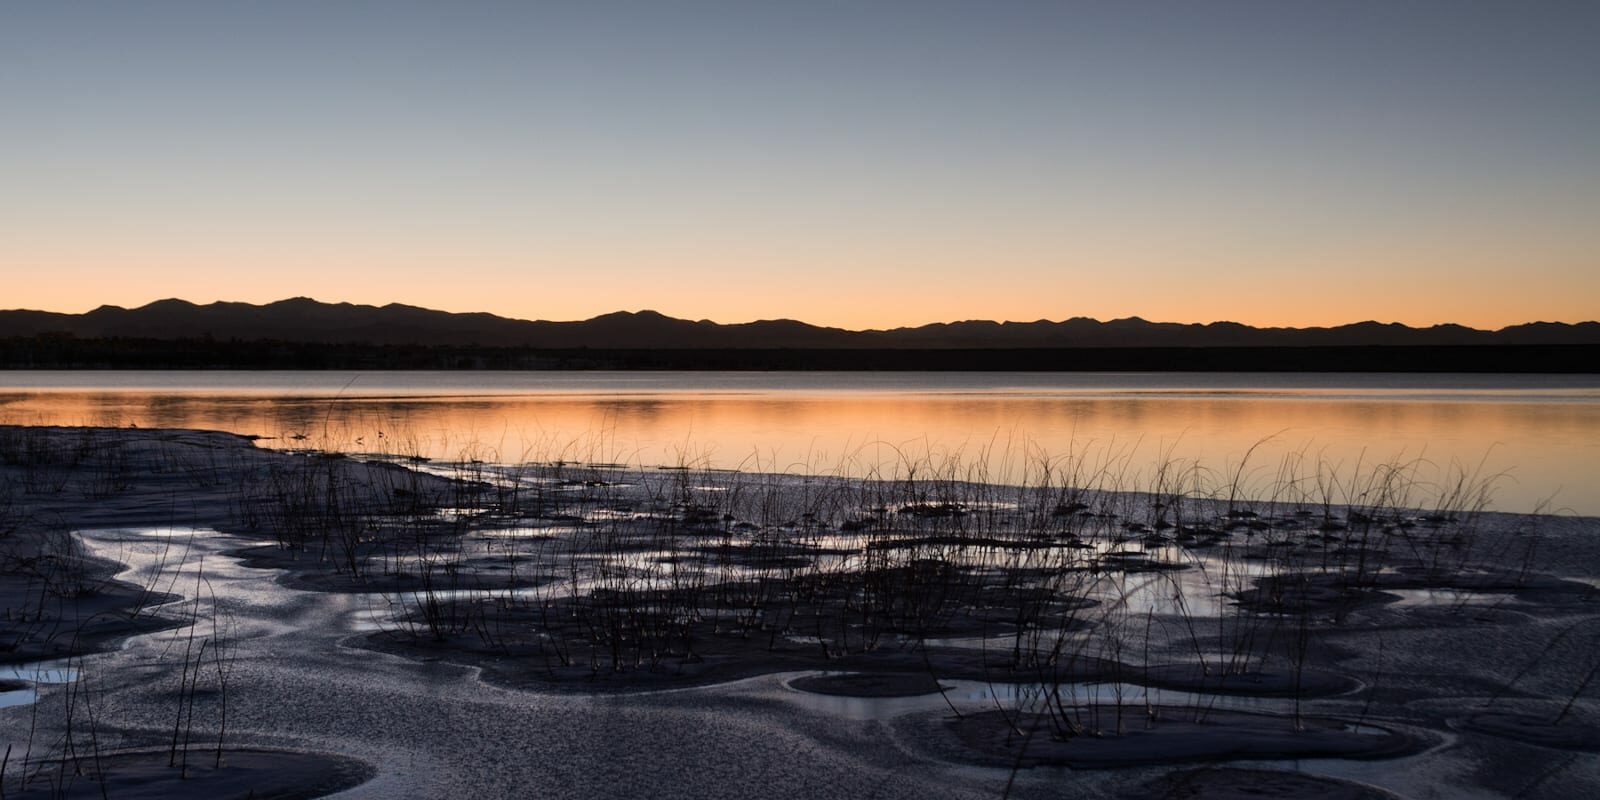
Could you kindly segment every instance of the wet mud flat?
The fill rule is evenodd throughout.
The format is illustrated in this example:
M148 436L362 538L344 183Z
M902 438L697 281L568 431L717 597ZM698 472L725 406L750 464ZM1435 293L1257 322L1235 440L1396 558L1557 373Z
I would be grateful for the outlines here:
M94 707L103 692L91 682L95 654L115 653L134 637L181 633L198 625L197 610L187 606L198 590L177 582L189 547L183 540L217 530L241 527L241 505L250 502L245 486L277 485L282 491L319 488L325 498L342 492L397 505L413 503L417 492L443 491L448 482L385 464L366 464L335 457L259 449L247 438L215 432L0 426L0 661L0 706L29 710L58 696L67 704L66 733L41 733L40 719L29 719L30 735L10 740L3 761L4 797L320 797L360 783L372 773L363 762L333 754L215 746L203 754L187 729L182 747L152 747L165 737L102 731ZM158 567L141 580L129 577L119 551L95 551L78 532L103 528L140 530L162 543ZM191 648L192 657L175 666L184 674L178 709L191 713L197 696L215 697L215 688L199 689L199 671L211 665ZM77 740L72 727L90 728L90 744Z
M41 763L26 788L6 795L21 800L89 800L111 796L133 800L157 800L174 797L246 797L301 800L327 796L365 782L371 775L371 768L361 762L333 755L233 748L221 758L196 756L190 761L174 761L166 751L122 751L100 755L88 770L71 758Z
M153 744L180 728L189 748L353 759L373 780L346 792L386 797L424 761L436 786L513 786L541 765L473 764L469 753L501 752L542 734L493 732L498 724L562 714L584 743L605 731L625 743L567 755L575 765L617 756L642 767L690 745L669 735L687 720L714 721L699 738L754 734L807 752L819 780L787 786L780 796L846 796L844 774L865 770L888 797L940 788L952 796L1141 796L1226 796L1253 786L1305 796L1425 796L1434 783L1493 795L1568 796L1597 788L1595 670L1600 659L1594 520L1490 513L1468 496L1429 499L1398 493L1358 505L1256 487L1081 485L994 486L957 472L898 482L573 464L421 463L402 454L356 456L271 450L223 433L0 428L15 444L5 463L6 546L22 560L68 555L59 579L18 572L17 615L67 630L99 615L152 626L95 636L35 635L12 663L66 656L89 680L53 685L16 681L70 718L1 710L10 741L31 725L33 779L112 763L133 787ZM562 773L555 788L621 797L629 785ZM350 727L374 717L375 694L408 711L389 733ZM35 596L64 608L74 591L93 600L79 616L43 611ZM664 796L705 790L709 776L681 775ZM333 687L350 696L291 710ZM731 748L723 757L746 767L758 752ZM889 765L909 759L928 768L914 778ZM90 705L103 741L83 738ZM608 724L618 713L637 722L625 731ZM503 719L465 718L465 707Z

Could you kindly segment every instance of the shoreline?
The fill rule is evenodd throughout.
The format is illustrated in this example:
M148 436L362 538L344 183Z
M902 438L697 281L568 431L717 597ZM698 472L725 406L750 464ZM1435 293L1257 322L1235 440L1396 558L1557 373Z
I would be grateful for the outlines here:
M44 337L0 339L0 369L88 369L112 371L130 369L232 370L457 370L880 371L1173 372L1194 371L1434 373L1595 374L1600 344L1354 345L970 347L690 347L653 349L645 347L518 347L247 341L66 339Z

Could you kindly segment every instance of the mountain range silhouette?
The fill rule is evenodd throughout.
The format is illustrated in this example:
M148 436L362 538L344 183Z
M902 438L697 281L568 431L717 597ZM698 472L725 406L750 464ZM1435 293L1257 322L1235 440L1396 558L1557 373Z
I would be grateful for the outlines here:
M161 300L133 309L107 305L82 314L21 310L0 311L0 337L70 336L80 338L115 339L274 341L305 343L495 347L543 349L599 348L626 349L981 349L1133 347L1328 347L1600 344L1600 322L1532 322L1489 331L1451 324L1419 327L1369 321L1331 327L1254 327L1233 322L1198 324L1154 322L1135 317L1105 321L1079 317L1059 321L1005 322L975 320L876 330L849 330L784 319L729 324L673 318L653 311L616 312L580 321L528 321L481 313L452 313L399 304L379 306L321 302L299 297L265 304L218 302L201 305L178 299Z

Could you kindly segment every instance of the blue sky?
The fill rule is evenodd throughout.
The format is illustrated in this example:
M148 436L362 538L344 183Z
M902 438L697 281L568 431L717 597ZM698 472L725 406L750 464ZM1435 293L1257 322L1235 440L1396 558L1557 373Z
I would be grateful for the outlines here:
M785 316L860 328L965 318L1117 317L1313 325L1368 318L1483 324L1596 317L1600 279L1600 3L1509 3L535 3L3 3L0 17L0 272L21 278L3 305L71 310L173 297L264 301L299 294L567 320L629 307L728 321Z

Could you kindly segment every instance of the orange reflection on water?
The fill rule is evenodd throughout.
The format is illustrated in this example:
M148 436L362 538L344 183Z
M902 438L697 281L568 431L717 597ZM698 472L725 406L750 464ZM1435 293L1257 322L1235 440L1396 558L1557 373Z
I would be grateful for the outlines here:
M1319 468L1349 476L1358 466L1423 460L1416 477L1436 483L1456 468L1487 474L1506 473L1496 484L1495 508L1523 512L1554 495L1554 507L1600 514L1600 403L1590 396L1525 398L1473 392L1457 399L1365 392L1347 397L1318 392L1006 392L967 393L898 391L800 392L762 390L716 393L681 391L592 394L528 392L476 396L408 394L345 397L130 389L98 391L13 391L0 397L0 420L16 423L212 428L270 437L264 444L423 455L435 459L527 460L710 466L751 470L889 475L909 465L987 465L987 480L1018 481L1036 478L1043 458L1079 457L1085 465L1121 467L1123 485L1148 482L1160 460L1193 461L1230 476L1250 452L1246 473L1258 486L1271 482L1286 457L1302 456L1301 472Z

